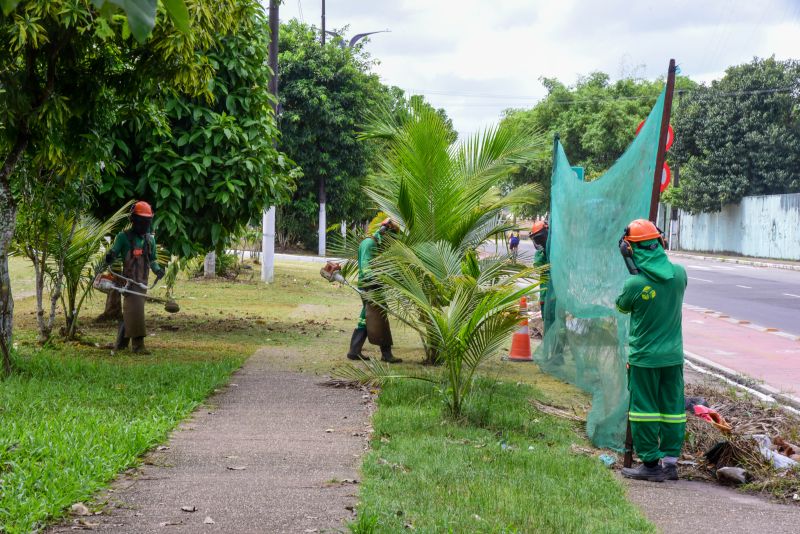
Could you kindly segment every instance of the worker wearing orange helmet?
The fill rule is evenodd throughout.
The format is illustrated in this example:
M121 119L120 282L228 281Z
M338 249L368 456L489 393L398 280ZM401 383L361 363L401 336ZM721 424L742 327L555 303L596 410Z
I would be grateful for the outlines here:
M549 226L547 222L543 220L534 223L531 229L529 236L533 243L536 250L534 258L534 267L539 268L540 289L539 298L539 302L542 314L543 326L545 330L551 325L554 319L555 315L552 303L546 307L546 301L547 291L550 286L550 267L547 249L547 244L549 232Z
M164 277L165 271L156 261L156 244L154 236L150 231L154 214L149 203L142 201L136 201L131 208L130 215L131 229L118 233L111 248L105 258L106 265L111 265L118 257L123 259L122 275L140 284L148 285L149 270L154 271L157 281ZM145 297L125 293L123 301L123 319L120 323L116 342L113 348L120 350L127 348L130 342L132 353L149 354L144 345L146 334L144 310ZM146 289L128 284L127 290L146 294Z
M381 222L379 229L372 235L362 240L359 247L358 257L359 279L358 284L362 291L368 291L375 288L377 283L373 276L370 264L383 240L383 236L389 232L399 232L399 227L392 219L388 218ZM346 357L352 360L367 359L361 352L368 337L373 337L368 334L368 308L370 304L362 297L362 308L358 324L351 337L350 347ZM398 363L402 360L393 356L392 351L392 339L390 327L384 312L380 311L371 315L373 320L381 324L382 338L379 343L382 361L390 363ZM373 312L378 311L373 308Z
M630 223L619 242L620 251L632 276L626 280L622 293L616 300L618 311L631 315L629 335L629 383L630 397L629 418L634 448L643 463L639 468L624 468L622 472L625 477L650 481L677 480L677 460L681 452L686 420L684 400L682 324L682 304L687 281L687 274L683 267L670 262L665 252L665 242L661 231L650 221L639 219Z

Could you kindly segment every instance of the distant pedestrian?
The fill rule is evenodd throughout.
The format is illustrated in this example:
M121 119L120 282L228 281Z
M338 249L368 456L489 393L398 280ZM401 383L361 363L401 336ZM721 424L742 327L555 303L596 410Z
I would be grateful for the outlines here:
M511 236L509 240L509 248L512 260L515 264L517 259L518 253L518 249L520 240L519 236L519 232L512 232Z
M686 272L682 266L671 263L665 252L665 242L661 231L650 221L639 219L630 223L619 242L620 251L632 276L626 280L622 293L616 300L617 310L630 315L628 370L630 397L629 416L634 448L643 465L637 468L623 468L622 473L625 477L649 481L678 480L677 464L684 438L686 418L684 402L682 323L682 304L687 281Z

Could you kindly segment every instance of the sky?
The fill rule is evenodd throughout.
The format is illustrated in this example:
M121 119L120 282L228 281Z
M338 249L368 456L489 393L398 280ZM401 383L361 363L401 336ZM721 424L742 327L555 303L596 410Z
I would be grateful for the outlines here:
M461 137L497 122L506 108L532 107L546 92L539 79L552 76L568 84L593 71L606 71L614 80L625 77L654 79L665 75L670 58L675 58L683 74L703 83L720 78L728 66L744 63L756 56L800 59L800 0L376 0L326 0L326 29L348 28L344 35L387 29L391 32L372 35L365 48L379 63L374 67L384 83L401 87L409 93L424 95L433 105L446 109ZM322 0L283 0L279 17L285 21L294 17L319 27Z

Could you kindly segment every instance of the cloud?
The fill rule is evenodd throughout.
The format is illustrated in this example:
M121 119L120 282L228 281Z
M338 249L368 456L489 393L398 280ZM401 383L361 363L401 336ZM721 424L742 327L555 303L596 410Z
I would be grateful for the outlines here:
M530 106L546 93L539 81L540 77L555 77L571 85L580 76L596 70L607 72L614 78L631 75L653 79L665 74L669 58L676 58L684 74L706 83L723 75L728 66L775 54L780 59L800 57L800 0L669 0L506 0L491 2L484 0L399 0L395 1L327 0L327 27L337 28L349 25L349 34L389 28L391 33L374 35L366 48L380 63L375 67L383 82L424 93L434 105L445 108L462 136L497 121L505 108ZM281 7L282 19L298 17L301 5L305 21L319 26L320 2L286 0Z

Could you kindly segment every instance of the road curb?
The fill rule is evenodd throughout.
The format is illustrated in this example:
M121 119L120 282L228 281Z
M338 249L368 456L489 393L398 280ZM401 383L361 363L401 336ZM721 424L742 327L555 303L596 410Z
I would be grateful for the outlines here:
M705 261L716 261L726 263L732 263L751 266L772 268L796 271L800 271L800 265L784 263L765 262L753 260L741 259L733 257L696 255L682 252L668 251L669 256Z
M719 375L747 389L753 390L763 395L771 398L776 402L790 407L796 410L800 410L800 398L790 394L784 393L774 387L767 385L748 376L728 368L701 356L688 351L684 351L684 355L685 359L697 366Z

